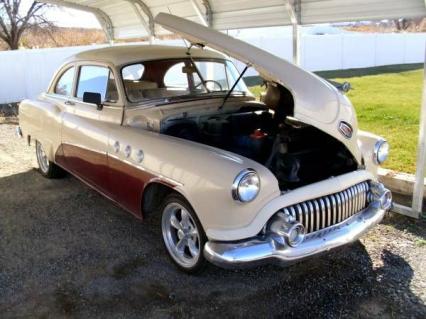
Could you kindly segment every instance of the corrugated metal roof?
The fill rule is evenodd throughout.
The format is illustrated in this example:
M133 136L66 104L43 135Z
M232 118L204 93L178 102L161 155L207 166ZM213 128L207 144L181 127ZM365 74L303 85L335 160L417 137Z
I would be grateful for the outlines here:
M212 28L220 30L257 27L289 25L291 21L288 10L288 1L299 9L297 16L301 24L314 24L319 23L387 19L405 17L426 16L425 0L260 0L256 1L250 0L108 0L42 0L38 2L45 2L85 10L94 13L107 33L114 39L120 39L144 37L154 34L165 34L165 30L158 26L154 26L153 19L158 13L163 12L169 13L201 23L209 21Z
M425 0L302 0L302 24L308 24L334 22L356 21L363 20L378 20L405 17L426 16Z

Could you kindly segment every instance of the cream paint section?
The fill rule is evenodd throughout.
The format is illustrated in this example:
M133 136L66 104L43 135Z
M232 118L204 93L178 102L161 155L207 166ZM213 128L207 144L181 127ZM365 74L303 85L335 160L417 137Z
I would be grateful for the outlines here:
M143 169L163 179L171 181L178 186L174 189L179 192L189 201L196 212L205 230L214 229L225 229L242 227L252 220L254 215L272 199L280 194L277 180L267 168L249 159L224 151L204 145L136 128L115 126L111 129L108 149L108 153L115 154L114 144L118 143L120 147L117 157L122 158L127 146L131 146L131 153L129 159L136 167ZM254 168L260 176L262 186L259 195L252 203L243 204L232 199L231 192L233 182L238 173L247 168ZM144 152L144 160L140 163L135 162L136 154L140 149Z
M142 61L181 58L187 58L187 48L185 47L170 46L164 45L130 45L116 45L87 51L83 51L72 56L68 60L69 62L82 61L96 61L99 63L107 63L110 65L120 66ZM191 51L191 55L195 58L202 58L223 59L225 55L211 50L202 50L194 47Z
M367 169L373 174L377 177L378 173L379 166L374 161L374 148L376 143L382 138L369 132L358 130L358 143L363 155L364 162Z
M127 108L124 117L124 125L146 129L157 132L160 132L161 122L172 117L183 117L184 112L186 118L193 116L195 116L224 113L235 111L239 109L243 105L247 105L250 103L257 106L264 107L264 104L254 101L254 98L250 97L240 97L236 98L230 97L220 112L218 109L223 103L223 97L219 98L177 103L171 103L167 105L152 107L145 107L142 105L139 107Z
M102 110L97 110L96 105L82 102L81 100L74 98L69 98L68 100L75 104L67 108L64 112L62 132L62 143L84 148L98 153L106 155L107 151L108 137L108 133L112 126L120 126L123 109L118 106L111 106L105 105Z
M38 140L42 143L44 150L50 161L54 162L55 153L61 142L61 125L62 107L61 103L52 103L46 99L42 100L34 101L25 100L20 103L19 112L19 124L23 132L24 136L31 136L31 141Z
M348 121L356 131L357 123L353 123L355 116L353 108L348 99L341 95L338 90L324 80L313 74L304 70L289 62L245 42L228 36L225 34L190 21L169 14L161 13L155 18L156 22L172 32L176 32L189 41L197 43L204 43L210 47L231 56L236 59L252 65L265 79L279 83L289 89L294 97L295 105L295 117L324 131L344 143L359 162L361 157L356 138L346 139L337 131L339 120Z
M281 209L291 205L338 192L348 188L358 183L368 180L376 180L376 177L371 173L365 170L353 172L335 177L296 189L270 200L267 204L258 211L252 212L246 212L242 218L248 223L242 227L235 227L237 228L228 227L228 229L222 228L210 228L206 230L207 237L211 240L224 241L230 241L244 239L257 236L271 216Z
M94 120L120 125L122 116L123 108L118 106L108 105L103 106L102 110L97 110L97 106L93 104L85 103L77 99L69 99L76 105L74 107L70 108L69 113L73 114L79 117Z
M106 155L108 139L108 133L110 124L106 122L102 122L92 118L86 117L83 118L77 114L66 112L63 117L62 136L62 143L65 144L74 146L94 152L105 155L105 161L106 159Z

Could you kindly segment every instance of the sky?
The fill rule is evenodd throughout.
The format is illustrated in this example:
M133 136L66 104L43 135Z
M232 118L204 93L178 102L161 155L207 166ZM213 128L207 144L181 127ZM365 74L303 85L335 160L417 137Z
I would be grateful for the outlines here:
M64 27L71 27L94 28L101 28L96 18L93 14L82 11L72 9L55 7L53 8L49 8L46 12L46 16L50 21L54 22L57 26Z
M86 12L66 8L62 7L52 6L44 11L46 18L54 23L58 26L63 27L71 27L94 28L101 28L97 20L94 15ZM33 0L23 0L21 4L20 10L23 14L27 11Z

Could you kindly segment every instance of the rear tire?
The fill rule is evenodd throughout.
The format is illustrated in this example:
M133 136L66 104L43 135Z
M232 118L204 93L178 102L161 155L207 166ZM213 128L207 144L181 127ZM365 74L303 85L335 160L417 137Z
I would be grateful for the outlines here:
M36 150L36 156L39 168L39 171L44 177L52 179L55 178L60 178L64 176L66 172L54 163L50 161L49 160L43 148L42 144L38 141L35 142Z
M205 267L206 263L203 253L204 246L207 241L205 233L193 209L183 196L173 193L166 197L161 207L162 216L161 225L164 246L170 258L179 269L187 273L194 274L199 272Z

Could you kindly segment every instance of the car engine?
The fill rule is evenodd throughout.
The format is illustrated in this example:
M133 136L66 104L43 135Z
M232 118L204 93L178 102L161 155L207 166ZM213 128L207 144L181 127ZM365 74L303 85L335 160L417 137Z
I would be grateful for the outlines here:
M289 190L334 176L346 173L357 169L357 162L342 143L312 126L307 125L289 116L283 121L276 120L274 110L262 108L255 108L251 107L241 107L236 113L220 113L213 115L182 118L164 122L162 133L227 150L254 160L266 166L277 178L282 191Z
M290 190L302 186L356 170L358 166L357 161L343 144L331 136L312 126L303 123L294 118L294 102L293 97L289 90L276 83L267 82L265 94L261 98L262 103L244 102L232 112L226 112L221 109L207 115L190 116L186 114L163 121L161 133L198 142L236 153L256 161L267 167L277 177L281 191Z

